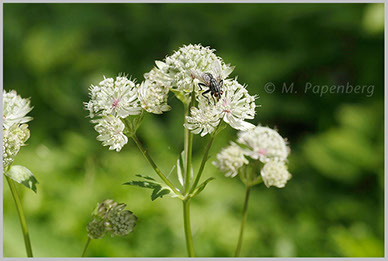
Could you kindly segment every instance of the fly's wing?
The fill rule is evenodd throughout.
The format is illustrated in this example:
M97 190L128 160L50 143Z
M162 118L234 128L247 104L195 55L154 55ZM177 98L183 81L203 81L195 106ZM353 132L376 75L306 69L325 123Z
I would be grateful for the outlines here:
M191 69L190 71L190 75L193 79L197 79L203 83L207 85L211 84L210 83L210 80L207 74L205 73L203 73L197 70Z
M215 74L215 79L216 77L217 82L220 82L223 78L221 66L220 61L217 59L216 58L213 62L213 70Z

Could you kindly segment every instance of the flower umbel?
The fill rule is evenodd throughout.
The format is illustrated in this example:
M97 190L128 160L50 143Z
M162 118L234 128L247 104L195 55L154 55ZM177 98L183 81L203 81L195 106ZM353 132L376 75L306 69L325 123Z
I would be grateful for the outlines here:
M257 177L260 173L266 187L275 186L279 188L283 188L292 175L287 171L286 161L290 150L286 142L278 132L270 128L261 126L260 125L247 131L239 131L237 143L233 143L217 154L217 161L212 164L216 165L227 177L234 177L244 165L248 165L252 163L253 168L249 168L247 172L259 172L259 168L265 163L259 173L247 173L245 174L251 177Z
M278 132L270 128L261 126L258 126L253 129L245 132L238 132L238 143L245 145L244 153L249 156L253 159L257 160L258 159L264 163L271 161L269 160L285 161L289 153L289 149L285 140L280 135Z
M33 109L30 105L30 100L22 98L17 93L14 89L8 92L6 91L3 92L3 167L4 169L10 166L13 162L15 157L18 153L21 147L25 145L25 143L30 136L30 132L26 123L32 119L32 117L26 115Z
M138 90L138 94L141 106L145 111L152 113L158 114L162 114L163 112L171 110L171 107L167 103L168 94L169 90L168 88L157 84L148 80L145 80L139 85Z
M123 147L128 141L127 137L124 133L125 126L120 118L109 115L110 116L105 116L99 119L93 120L92 119L92 123L96 123L95 130L100 134L97 136L97 140L102 141L103 146L109 146L109 149L112 150L120 151Z
M248 130L255 127L250 123L246 122L245 120L254 118L256 105L255 104L255 97L250 95L249 94L245 87L240 84L235 80L224 80L223 94L216 104L209 103L207 99L201 95L197 96L198 103L198 107L191 107L191 115L186 117L187 124L183 125L195 134L200 134L204 136L213 132L220 122L222 120L227 123L232 127L239 130Z
M191 72L195 71L204 72L208 72L216 74L213 67L215 61L219 63L221 68L221 76L223 80L232 72L234 68L224 63L220 57L218 57L214 54L215 50L208 47L204 47L199 44L194 45L190 44L182 47L171 55L166 57L164 61L156 61L156 66L150 72L145 74L145 78L156 83L157 85L170 88L182 102L189 104L189 95L196 86L197 81L195 81L191 75Z
M292 177L291 175L288 171L286 166L284 162L276 161L268 161L264 166L261 171L261 175L263 179L264 183L267 187L274 186L278 187L279 188L283 188L287 182Z
M106 116L111 115L122 118L125 118L129 115L140 115L141 109L137 95L137 89L135 83L124 76L118 76L115 80L112 78L106 78L97 85L93 85L89 88L91 100L85 104L85 108L90 111L90 117L92 118L96 116Z
M7 92L4 89L3 94L3 128L10 128L12 125L26 123L33 119L31 117L26 115L33 109L30 105L30 99L25 99L18 95L16 91L14 90Z
M23 124L21 125L12 125L11 128L7 129L3 129L3 169L5 169L13 163L15 157L18 153L21 147L25 145L25 143L28 139L30 136L30 132L27 124Z
M237 144L233 143L231 145L221 150L221 152L217 154L216 159L217 157L217 161L213 162L214 165L220 169L220 171L224 172L226 177L235 177L238 173L239 169L244 165L249 163L249 162L244 156L243 150L237 145Z

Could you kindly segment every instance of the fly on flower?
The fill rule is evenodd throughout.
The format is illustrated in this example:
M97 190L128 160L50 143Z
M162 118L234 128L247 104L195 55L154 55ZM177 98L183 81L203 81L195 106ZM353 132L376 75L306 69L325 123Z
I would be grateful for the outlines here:
M218 60L219 59L217 59L213 61L213 70L215 74L215 76L213 76L213 74L209 72L204 73L194 70L190 70L190 74L193 79L197 79L201 81L198 85L199 88L202 92L202 87L205 87L209 88L202 93L202 96L206 98L209 104L210 104L210 102L209 98L204 95L210 92L212 99L213 97L214 104L216 104L217 99L217 103L221 97L223 93L222 89L221 89L223 85L223 81L221 71L221 66Z

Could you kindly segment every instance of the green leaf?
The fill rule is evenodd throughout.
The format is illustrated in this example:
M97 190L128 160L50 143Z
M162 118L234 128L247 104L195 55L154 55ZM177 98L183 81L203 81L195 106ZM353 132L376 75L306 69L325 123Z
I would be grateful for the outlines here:
M163 187L160 183L156 182L153 178L147 176L137 175L136 176L144 179L146 180L134 181L130 181L123 184L124 185L140 186L138 187L153 189L151 196L152 201L153 201L159 197L163 197L171 192L169 188Z
M135 175L138 177L143 178L147 180L154 181L155 181L155 179L151 177L138 174Z
M158 188L154 188L153 193L152 191L151 197L152 201L153 201L159 197L161 197L161 198L165 195L169 194L170 192L170 190L165 188L162 188L160 185Z
M36 194L37 190L36 184L38 184L38 182L30 170L23 166L18 165L14 165L5 174L7 176L13 180L23 185L32 190L33 190Z
M211 177L209 178L202 183L193 191L192 196L193 197L197 195L204 190L204 189L209 182L215 179L214 177Z

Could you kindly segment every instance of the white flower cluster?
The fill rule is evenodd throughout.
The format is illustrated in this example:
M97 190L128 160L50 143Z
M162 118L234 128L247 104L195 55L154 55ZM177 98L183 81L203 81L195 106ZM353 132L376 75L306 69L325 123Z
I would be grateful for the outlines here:
M27 115L32 109L29 99L24 99L19 96L16 91L12 90L9 92L3 91L3 169L9 166L13 163L15 157L21 148L29 138L30 134L27 123L33 118Z
M232 142L231 145L221 150L221 152L217 154L216 159L217 157L217 161L213 164L220 169L220 171L224 172L226 177L235 177L238 173L239 169L244 165L249 163L249 162L245 157L243 152L240 147L236 144Z
M106 78L97 85L92 85L89 89L90 101L85 103L85 107L89 112L89 116L92 118L98 117L91 122L96 123L95 129L99 134L97 139L102 142L104 146L109 146L110 150L120 151L129 139L124 135L125 124L121 121L132 115L139 115L144 110L151 113L160 114L171 109L167 104L168 89L162 88L147 80L138 84L124 76L119 76L115 79L111 78Z
M245 132L239 132L237 142L245 145L248 149L244 149L244 153L257 161L258 158L261 162L266 163L272 160L281 161L285 161L290 151L285 140L281 136L277 131L267 127L260 126Z
M132 232L133 228L136 224L137 218L131 211L125 210L126 204L122 203L118 203L112 200L108 199L97 205L99 206L92 212L93 220L87 225L86 229L89 237L93 239L97 239L102 238L108 231L112 237L117 236L124 236Z
M238 133L238 138L237 143L240 145L233 143L229 146L223 149L217 156L217 161L212 163L216 166L228 177L232 177L236 176L243 165L248 165L249 163L248 159L251 161L258 161L264 164L263 168L261 169L260 173L265 185L268 187L273 186L280 188L284 187L291 176L287 169L286 162L290 150L285 139L280 136L278 132L267 127L259 126L247 131L242 131Z
M232 127L239 130L247 130L254 127L252 124L246 122L245 120L254 118L255 112L255 97L250 95L244 86L238 83L236 79L226 79L235 68L224 63L222 59L214 54L215 50L199 45L188 45L181 48L170 56L167 56L164 61L156 61L156 67L152 69L149 73L145 74L145 78L153 82L161 88L169 88L184 104L189 104L191 92L194 90L198 106L193 106L190 110L191 115L186 117L186 122L185 127L194 133L203 136L213 133L222 120L227 123ZM198 83L204 84L204 80L202 76L207 73L211 75L221 87L221 92L216 100L211 93L204 94L207 88L200 90ZM210 100L215 101L210 104Z
M244 131L255 127L244 120L249 119L253 119L255 115L255 98L249 94L245 87L240 84L235 80L224 80L223 89L223 93L219 101L215 104L208 103L207 99L202 96L198 96L198 107L191 107L191 115L186 117L187 122L184 126L196 134L200 134L204 136L212 133L222 120L235 129Z
M203 46L199 44L195 45L190 44L182 47L171 55L166 57L164 61L156 61L156 67L149 72L145 74L145 78L150 80L161 86L163 86L178 94L178 98L182 96L187 98L181 101L189 100L189 96L193 89L195 82L191 74L194 71L205 72L209 72L215 75L217 72L214 71L214 62L218 62L221 66L221 76L223 80L232 72L234 68L224 63L220 57L218 57L214 54L215 50Z

